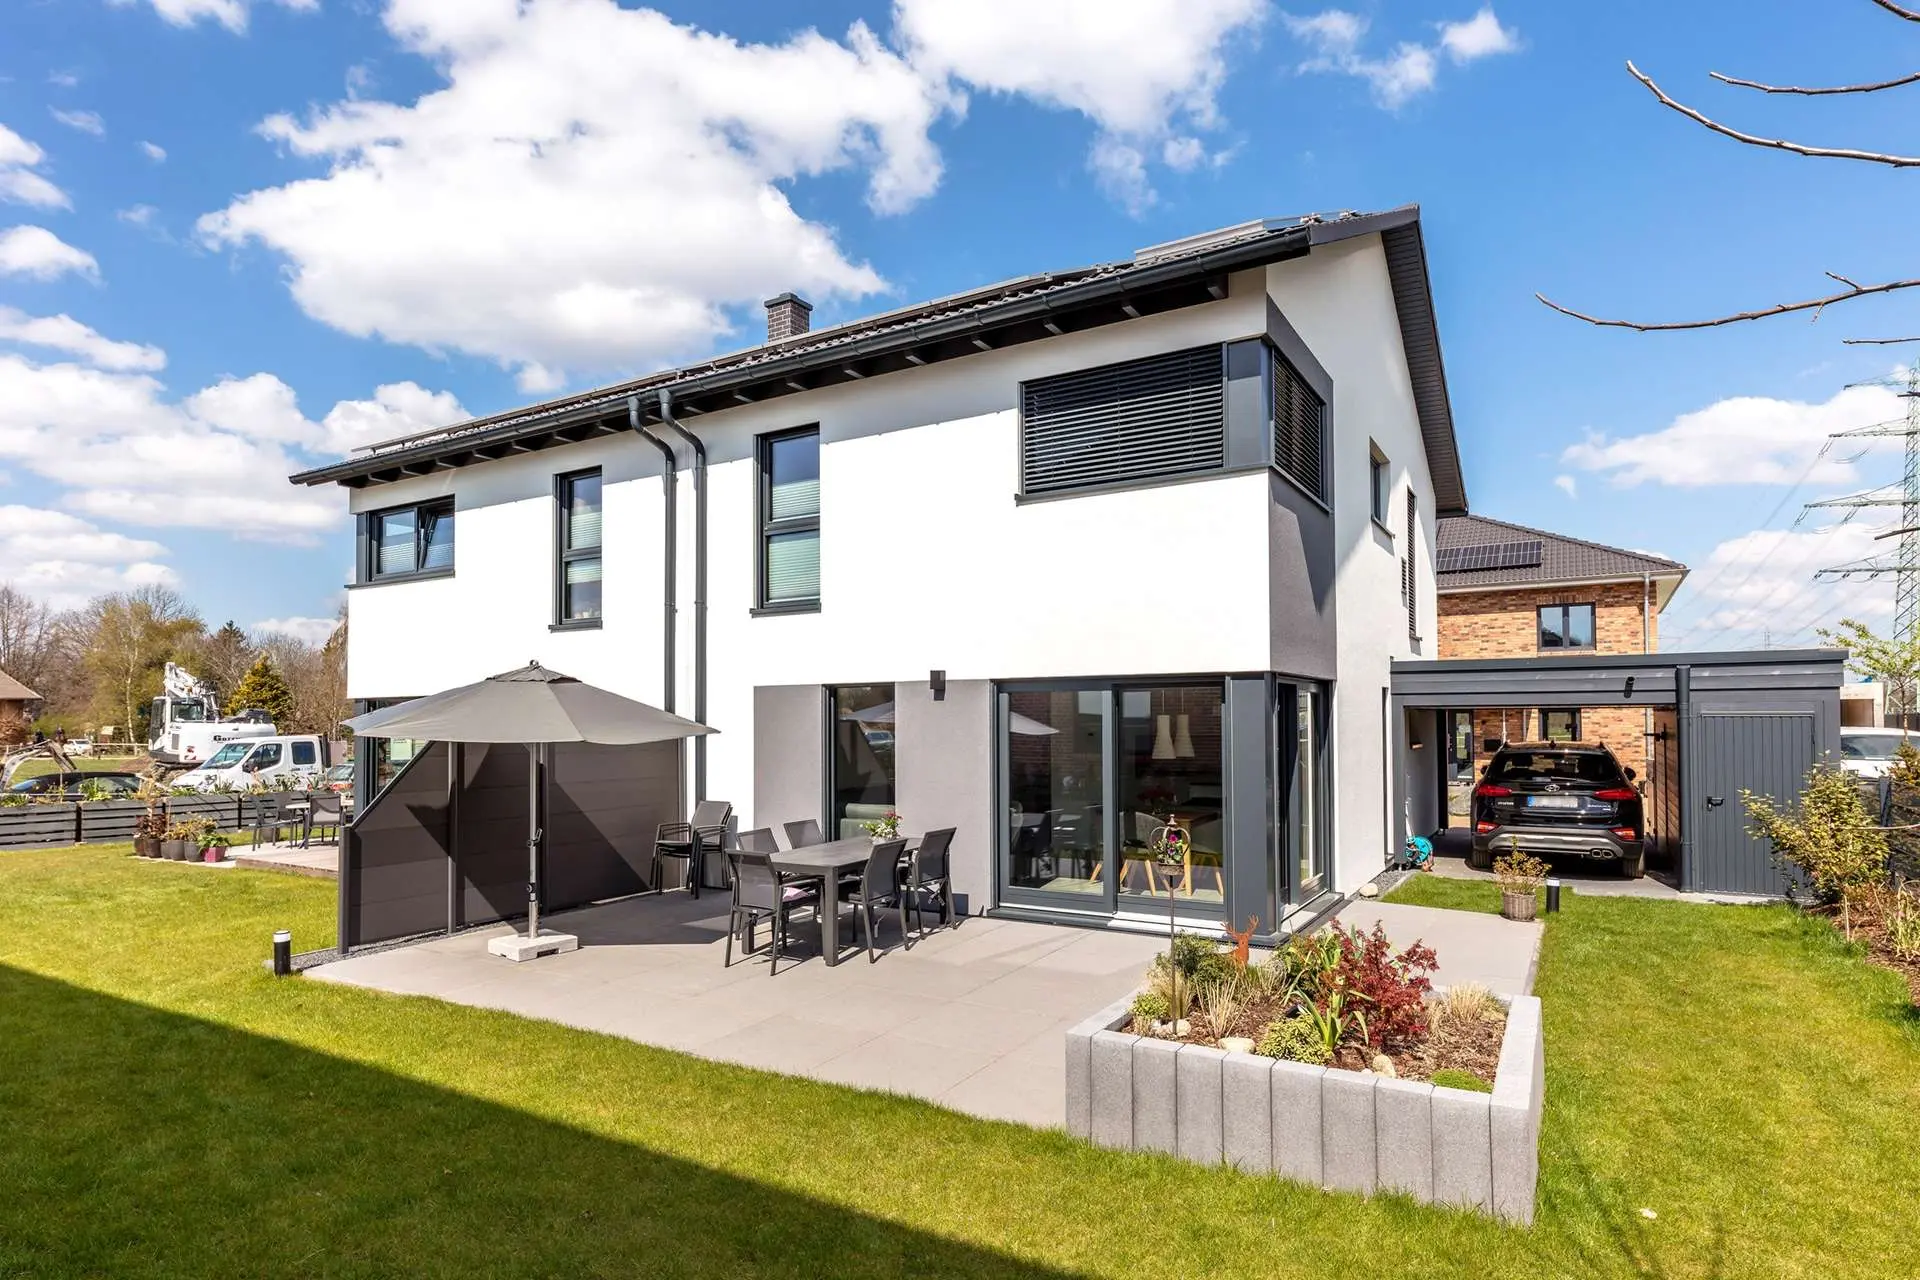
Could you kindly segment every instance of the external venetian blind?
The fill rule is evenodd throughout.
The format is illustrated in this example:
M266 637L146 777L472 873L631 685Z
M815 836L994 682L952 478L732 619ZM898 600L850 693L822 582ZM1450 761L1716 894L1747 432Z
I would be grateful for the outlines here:
M1273 448L1275 465L1321 503L1327 500L1324 470L1324 402L1304 382L1290 365L1276 354L1273 360Z
M1225 454L1223 355L1220 346L1208 346L1025 383L1022 402L1022 492L1035 494L1205 472L1223 467Z

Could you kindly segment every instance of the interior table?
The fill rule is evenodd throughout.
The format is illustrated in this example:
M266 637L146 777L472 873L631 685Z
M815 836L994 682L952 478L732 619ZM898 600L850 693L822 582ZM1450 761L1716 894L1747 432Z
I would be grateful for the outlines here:
M770 854L772 868L784 876L818 878L822 881L818 912L821 923L821 948L826 964L832 966L839 962L838 928L839 918L838 886L841 874L863 870L874 846L871 837L861 836Z

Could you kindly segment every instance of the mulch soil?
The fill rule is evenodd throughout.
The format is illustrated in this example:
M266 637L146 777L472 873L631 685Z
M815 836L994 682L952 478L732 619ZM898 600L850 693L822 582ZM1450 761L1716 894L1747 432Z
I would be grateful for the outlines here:
M1438 1070L1451 1069L1466 1072L1490 1083L1494 1080L1506 1023L1506 1011L1496 1003L1488 1017L1471 1023L1444 1020L1436 1028L1430 1023L1428 1036L1418 1042L1396 1046L1386 1052L1399 1078L1426 1081ZM1269 1022L1290 1012L1278 1000L1262 996L1244 1005L1227 1028L1216 1032L1203 1008L1197 1006L1189 1017L1189 1035L1177 1038L1189 1043L1215 1046L1227 1035L1242 1035L1258 1042ZM1339 1050L1332 1065L1349 1070L1370 1070L1377 1051L1370 1047L1346 1045Z
M1907 981L1911 998L1916 1006L1920 1006L1920 956L1901 956L1894 950L1888 929L1880 915L1875 910L1856 907L1852 913L1852 936L1854 941L1864 945L1872 962L1900 973ZM1825 910L1836 932L1844 929L1838 907Z

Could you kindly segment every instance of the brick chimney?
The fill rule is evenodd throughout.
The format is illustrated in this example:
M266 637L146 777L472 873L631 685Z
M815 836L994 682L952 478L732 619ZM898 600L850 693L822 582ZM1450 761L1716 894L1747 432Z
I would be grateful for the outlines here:
M765 301L767 316L767 341L772 342L809 331L812 304L792 292L786 292Z

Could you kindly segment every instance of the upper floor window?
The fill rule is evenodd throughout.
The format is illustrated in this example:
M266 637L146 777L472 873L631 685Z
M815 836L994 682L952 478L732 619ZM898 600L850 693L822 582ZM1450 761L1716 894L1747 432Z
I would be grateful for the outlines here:
M1374 521L1383 526L1387 525L1390 487L1390 470L1388 460L1377 446L1370 446L1369 473L1370 497L1370 511Z
M1029 381L1021 386L1021 493L1036 495L1215 471L1224 466L1226 453L1224 350L1217 344Z
M1325 404L1285 359L1275 353L1273 357L1273 464L1319 502L1327 503L1325 457Z
M758 586L757 607L775 610L818 609L820 592L819 516L820 512L820 455L818 427L809 427L758 438L759 488L757 554Z
M368 518L367 580L385 580L430 574L452 573L454 566L455 511L451 498L372 514Z
M1539 607L1538 612L1539 650L1589 650L1595 648L1595 607L1591 604L1557 604Z
M556 624L598 624L602 614L602 477L598 469L559 476L556 481L557 516L556 545Z

